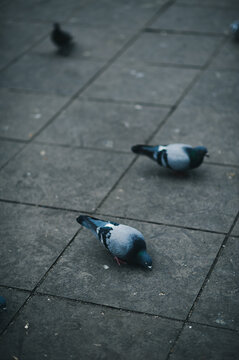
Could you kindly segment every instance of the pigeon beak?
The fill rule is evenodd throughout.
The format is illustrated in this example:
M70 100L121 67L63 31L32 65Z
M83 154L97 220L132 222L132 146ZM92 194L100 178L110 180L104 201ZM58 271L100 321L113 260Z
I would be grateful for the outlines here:
M148 264L148 269L151 270L152 270L152 266L149 266Z
M210 156L207 152L205 155L206 157L210 157Z

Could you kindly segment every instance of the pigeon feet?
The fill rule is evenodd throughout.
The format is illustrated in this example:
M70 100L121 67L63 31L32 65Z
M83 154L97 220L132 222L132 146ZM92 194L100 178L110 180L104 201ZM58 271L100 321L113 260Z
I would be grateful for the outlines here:
M114 258L119 266L122 264L126 264L128 263L120 259L116 256Z

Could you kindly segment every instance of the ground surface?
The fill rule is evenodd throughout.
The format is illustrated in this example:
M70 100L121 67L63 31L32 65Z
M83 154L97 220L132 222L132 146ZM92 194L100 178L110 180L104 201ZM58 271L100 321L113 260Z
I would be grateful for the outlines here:
M129 359L181 359L219 360L239 359L239 295L238 266L239 237L238 204L239 139L238 135L239 91L239 44L234 43L228 31L230 22L239 18L239 4L237 0L113 0L48 0L1 0L0 5L1 36L0 55L0 100L1 112L0 135L0 206L1 210L0 292L7 300L7 311L0 314L0 351L2 360ZM81 212L135 226L145 235L149 252L153 259L153 272L122 264L120 268L91 233L79 227L75 219ZM201 167L180 177L159 167L147 158L138 157L129 150L132 145L146 142L154 144L177 142L208 146L210 156ZM53 21L58 21L74 35L76 46L70 57L58 56L48 37Z

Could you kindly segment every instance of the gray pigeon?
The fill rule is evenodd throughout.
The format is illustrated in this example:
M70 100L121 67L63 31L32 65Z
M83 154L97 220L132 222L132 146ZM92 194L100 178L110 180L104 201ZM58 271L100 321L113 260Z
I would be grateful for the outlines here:
M176 171L184 171L195 168L199 167L202 163L205 156L209 156L207 148L203 146L198 146L193 148L192 146L184 144L171 144L167 145L160 145L156 146L142 145L136 145L131 148L132 151L137 154L142 154L148 156L162 166Z
M143 235L137 230L129 226L124 225L109 221L105 221L85 215L81 215L75 220L83 226L91 230L94 234L100 241L108 250L114 257L118 264L122 263L137 264L142 266L151 270L152 268L152 260L146 251L146 244Z

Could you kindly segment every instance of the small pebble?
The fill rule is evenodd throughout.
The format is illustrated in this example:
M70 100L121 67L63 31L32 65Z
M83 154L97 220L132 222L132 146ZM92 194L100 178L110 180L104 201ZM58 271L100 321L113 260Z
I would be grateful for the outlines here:
M109 266L105 265L103 265L103 267L105 270L109 269Z

